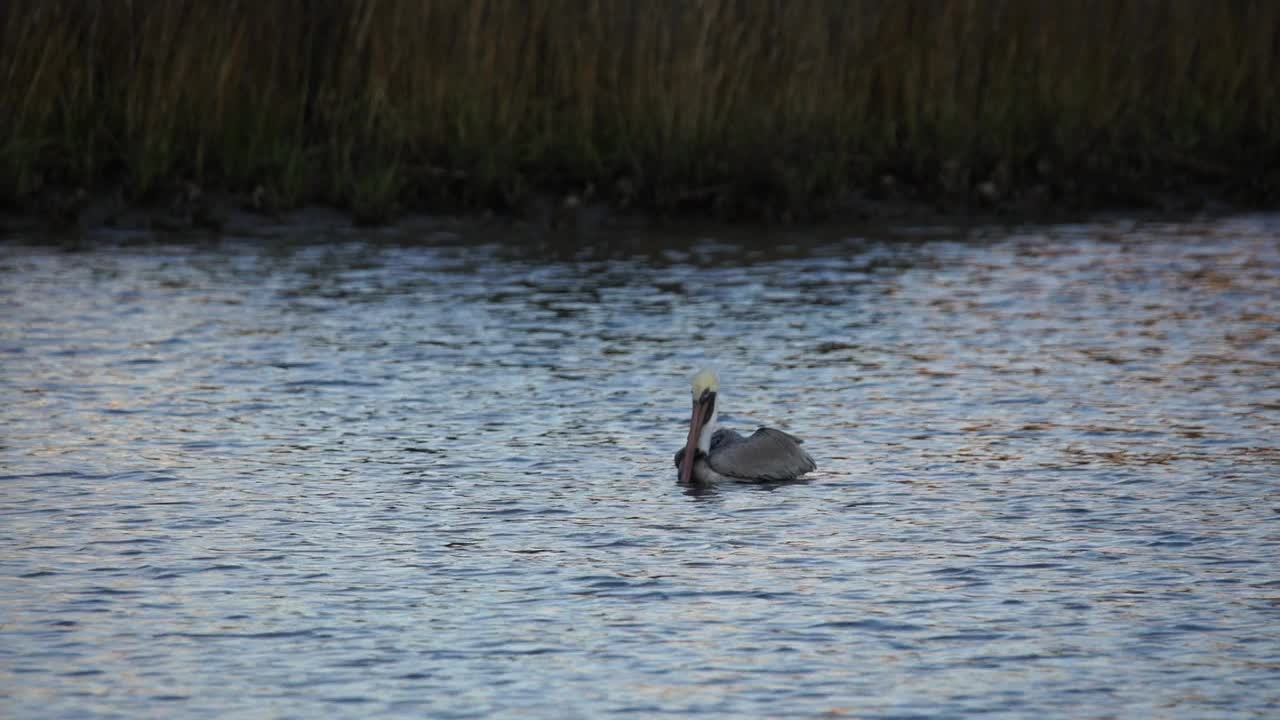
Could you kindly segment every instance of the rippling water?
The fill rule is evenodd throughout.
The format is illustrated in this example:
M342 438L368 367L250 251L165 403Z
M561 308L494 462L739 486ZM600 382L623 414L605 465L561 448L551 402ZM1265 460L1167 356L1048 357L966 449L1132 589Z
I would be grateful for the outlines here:
M903 228L871 236L619 237L587 250L431 234L101 242L92 249L0 241L0 697L8 717L766 717L1277 717L1280 702L1280 217L1254 216L1185 224L1105 223L1020 229ZM746 432L767 423L804 437L820 468L808 482L779 486L734 485L694 494L676 485L671 458L688 429L688 377L702 364L720 369L722 422Z

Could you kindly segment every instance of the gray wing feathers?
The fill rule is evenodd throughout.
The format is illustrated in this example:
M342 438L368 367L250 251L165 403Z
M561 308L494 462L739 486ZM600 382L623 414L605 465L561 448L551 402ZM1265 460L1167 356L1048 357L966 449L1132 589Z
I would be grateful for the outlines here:
M723 475L746 479L767 480L790 480L815 469L815 461L799 446L802 441L784 432L769 428L760 428L748 438L737 436L736 441L725 442L719 449L714 446L707 460L712 469Z

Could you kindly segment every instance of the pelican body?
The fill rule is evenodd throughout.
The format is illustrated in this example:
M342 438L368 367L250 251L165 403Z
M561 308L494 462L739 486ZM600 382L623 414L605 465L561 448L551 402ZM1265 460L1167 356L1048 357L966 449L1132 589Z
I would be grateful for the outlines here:
M760 428L748 438L734 431L717 427L718 378L711 370L702 370L692 380L692 416L686 446L675 454L680 484L708 484L727 481L746 482L789 481L815 469L815 462L800 446L802 440L782 431L770 428Z

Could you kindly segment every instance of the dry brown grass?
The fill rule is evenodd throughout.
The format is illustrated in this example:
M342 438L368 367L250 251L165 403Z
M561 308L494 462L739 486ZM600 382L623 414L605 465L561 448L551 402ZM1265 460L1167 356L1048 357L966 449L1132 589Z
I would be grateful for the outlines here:
M971 198L984 181L1008 197L1035 183L1083 196L1123 197L1135 187L1155 191L1204 181L1263 199L1280 194L1280 85L1280 3L1263 0L1061 0L795 0L634 0L236 1L14 0L0 8L0 196L18 205L53 187L119 188L144 201L185 182L243 193L261 185L285 205L315 200L388 213L396 204L427 208L510 207L536 192L561 193L593 185L598 196L663 210L712 207L731 215L766 207L804 214L820 213L858 188L876 188L887 173L921 196Z

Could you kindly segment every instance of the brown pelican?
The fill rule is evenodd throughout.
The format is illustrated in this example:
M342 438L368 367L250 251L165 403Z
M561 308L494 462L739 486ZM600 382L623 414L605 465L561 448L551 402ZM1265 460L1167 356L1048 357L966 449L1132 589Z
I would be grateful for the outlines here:
M695 375L692 382L692 417L686 447L677 452L674 458L681 484L704 484L722 481L783 481L792 480L816 468L814 461L800 446L801 440L787 433L771 428L760 428L748 438L734 431L716 428L718 380L714 372L704 369Z

